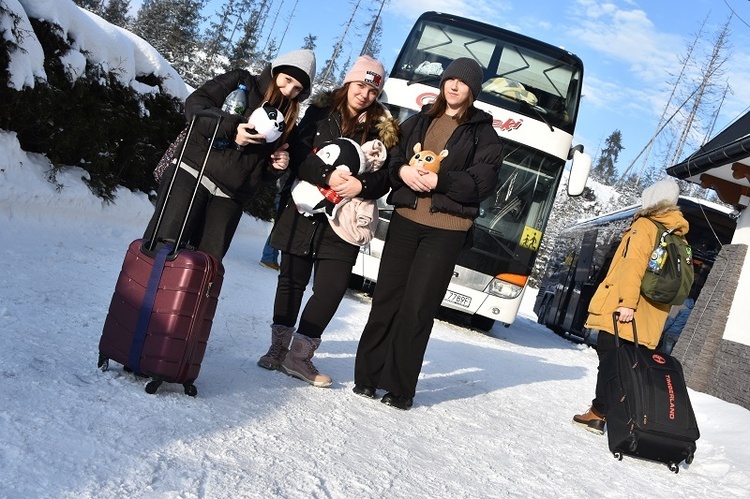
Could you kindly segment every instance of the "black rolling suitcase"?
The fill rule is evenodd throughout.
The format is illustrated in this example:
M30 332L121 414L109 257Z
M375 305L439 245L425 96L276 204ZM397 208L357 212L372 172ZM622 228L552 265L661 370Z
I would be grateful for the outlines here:
M700 435L693 409L689 398L681 364L674 357L639 346L635 322L633 326L635 344L626 344L619 341L617 317L616 312L613 317L617 348L611 351L603 366L606 374L607 432L610 451L620 460L625 455L666 463L671 471L677 473L681 462L692 463L696 448L696 441Z
M152 378L146 386L147 393L154 393L163 382L182 383L186 394L194 396L198 393L194 383L199 374L210 333L224 274L223 265L212 255L188 248L185 243L171 244L155 240L174 182L173 176L155 228L149 238L136 240L130 244L115 288L100 340L98 367L107 371L111 359L123 365L126 370ZM207 156L196 180L196 185L177 241L182 241L188 217L205 169ZM217 123L209 147L209 154L221 121L221 115L205 111L196 114L216 119ZM177 164L182 160L185 148L184 144ZM195 121L195 116L190 125L191 132Z

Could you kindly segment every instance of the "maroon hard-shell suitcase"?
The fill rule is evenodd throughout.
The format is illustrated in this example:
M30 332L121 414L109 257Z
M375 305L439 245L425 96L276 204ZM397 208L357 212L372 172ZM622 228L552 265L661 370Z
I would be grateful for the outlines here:
M185 393L192 396L198 394L194 384L199 374L211 328L224 275L223 265L214 256L187 248L182 244L167 244L153 240L158 231L164 208L169 201L172 184L170 184L162 211L150 239L139 239L130 243L113 295L99 344L99 368L106 371L111 359L123 365L126 371L153 378L146 386L147 393L154 393L164 381L183 384ZM214 138L222 117L213 113L201 113L217 120ZM196 192L202 178L206 161L197 178ZM182 241L185 223L177 240ZM185 220L193 204L192 199ZM178 163L182 161L183 147ZM191 130L195 120L195 116L190 126Z

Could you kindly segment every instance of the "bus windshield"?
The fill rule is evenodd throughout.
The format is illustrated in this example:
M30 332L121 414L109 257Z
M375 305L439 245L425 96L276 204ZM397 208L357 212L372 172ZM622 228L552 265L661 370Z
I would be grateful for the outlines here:
M499 170L496 192L481 203L479 216L475 221L474 246L460 257L459 264L494 275L501 273L511 273L525 275L530 273L556 194L556 187L563 169L563 161L554 157L518 144L507 144L503 166Z
M570 133L574 130L581 90L582 66L578 58L563 50L495 27L485 27L480 23L455 21L449 24L439 19L435 20L423 15L422 20L416 24L394 66L394 72L389 76L437 87L443 71L452 60L461 57L468 57L478 61L484 72L483 90L479 100L495 106L507 109L529 116Z

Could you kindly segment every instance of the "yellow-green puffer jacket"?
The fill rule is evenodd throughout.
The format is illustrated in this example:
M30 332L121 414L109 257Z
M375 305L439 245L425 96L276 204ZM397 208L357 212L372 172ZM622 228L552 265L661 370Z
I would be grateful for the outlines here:
M650 256L654 247L658 230L657 226L645 217L649 217L661 223L668 229L675 228L675 233L684 237L688 233L689 225L676 205L658 205L653 208L639 212L634 216L634 221L624 234L615 254L606 277L597 289L589 305L586 327L609 333L614 334L612 314L621 306L634 309L639 344L654 350L658 343L671 305L652 302L640 294L640 285L645 273ZM632 341L634 337L631 323L618 323L618 331L621 338Z

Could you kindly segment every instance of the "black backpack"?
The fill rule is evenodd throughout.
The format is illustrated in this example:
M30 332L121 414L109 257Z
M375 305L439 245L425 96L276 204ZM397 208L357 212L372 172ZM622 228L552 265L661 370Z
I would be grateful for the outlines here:
M685 239L674 233L674 229L668 229L662 224L652 219L647 217L653 223L657 226L658 230L655 246L648 264L641 286L641 294L650 300L659 303L675 305L682 304L688 296L694 280L692 249Z

